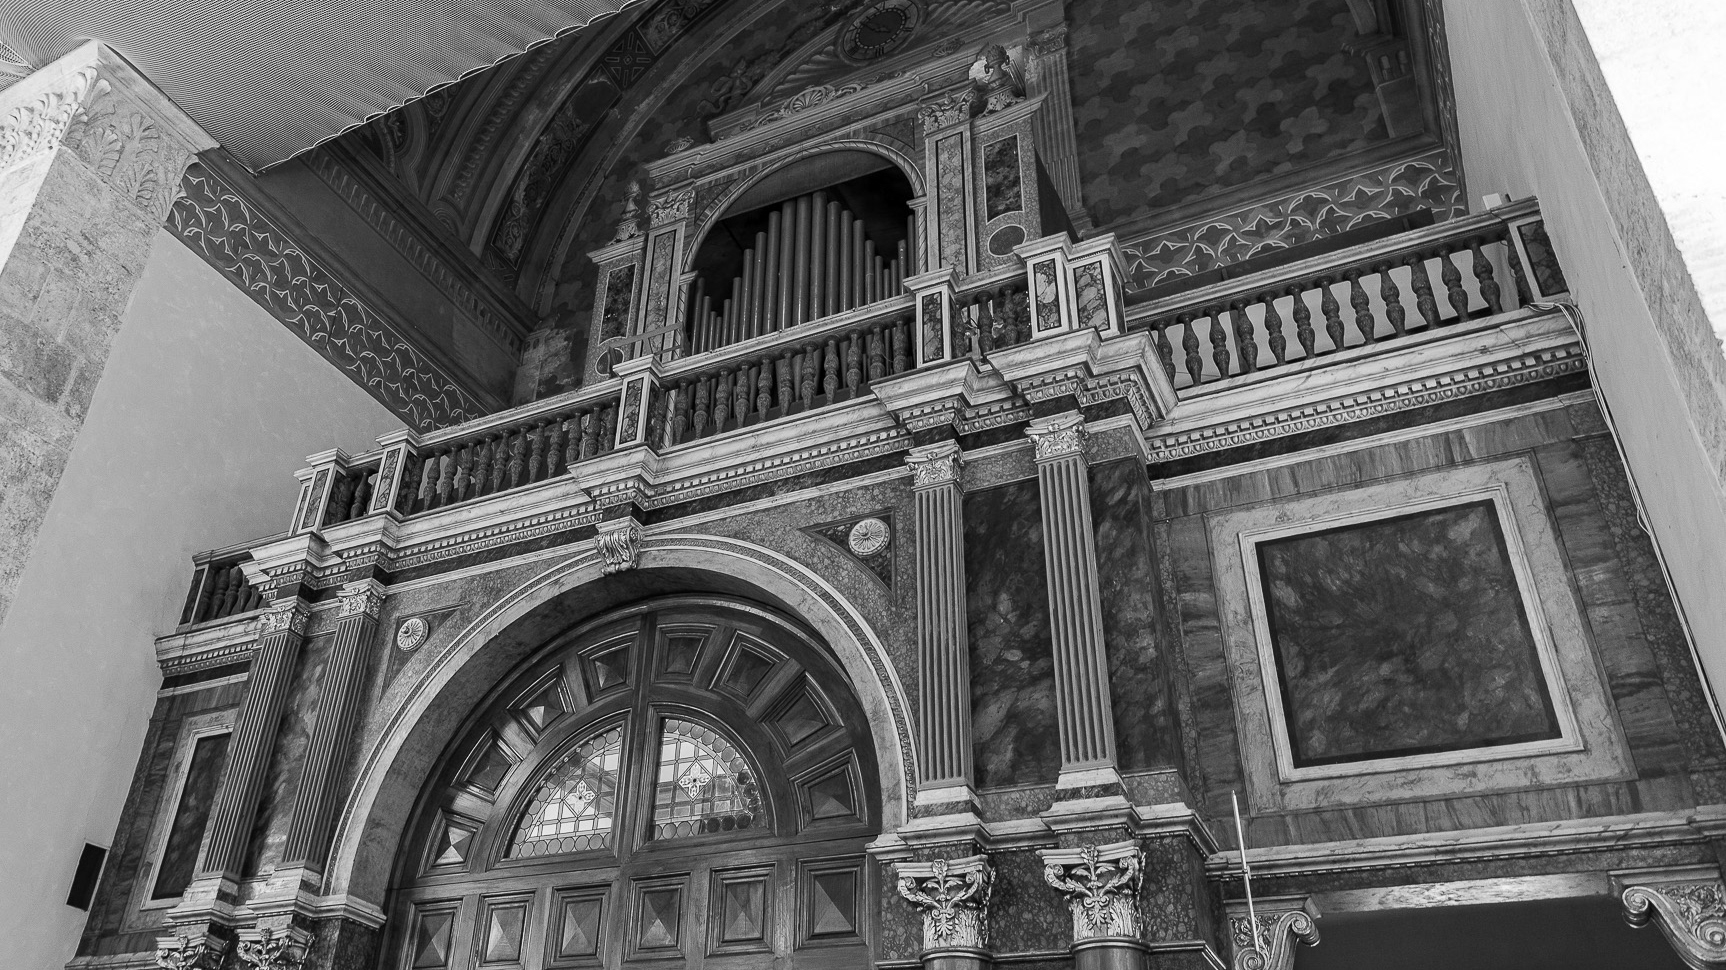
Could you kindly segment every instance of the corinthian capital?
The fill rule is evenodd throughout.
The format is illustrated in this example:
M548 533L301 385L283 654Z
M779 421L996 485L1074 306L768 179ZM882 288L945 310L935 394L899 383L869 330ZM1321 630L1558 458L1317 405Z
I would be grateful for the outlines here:
M1143 877L1144 853L1136 840L1097 846L1042 851L1045 882L1066 896L1073 922L1073 943L1101 938L1139 938L1144 926L1138 898Z
M899 894L923 914L924 950L962 949L981 950L987 946L987 908L993 888L993 870L986 855L975 855L954 860L939 859L928 863L900 863L897 868Z
M913 448L905 459L913 471L913 488L924 488L954 483L960 480L962 465L959 446L951 441Z
M1075 455L1084 456L1087 433L1083 418L1077 414L1068 414L1031 422L1025 432L1033 441L1035 449L1035 461L1042 462Z
M284 600L279 600L271 604L259 619L258 634L263 636L284 632L304 635L306 629L310 611L305 601L297 597Z
M340 603L339 618L343 619L354 616L367 616L375 619L379 614L384 598L384 587L375 580L364 580L357 582L345 584L338 594Z
M1624 916L1631 925L1638 928L1656 925L1680 958L1694 970L1713 970L1726 967L1726 889L1716 869L1688 868L1623 874L1618 877Z

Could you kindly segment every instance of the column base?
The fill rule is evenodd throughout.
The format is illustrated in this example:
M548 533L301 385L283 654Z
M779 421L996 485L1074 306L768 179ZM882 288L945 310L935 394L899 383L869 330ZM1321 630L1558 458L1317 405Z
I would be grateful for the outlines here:
M946 948L938 950L926 950L922 955L922 963L924 970L989 970L993 967L992 955L986 950L970 948Z
M1074 960L1074 970L1148 970L1148 950L1140 940L1126 937L1100 937L1073 944L1070 950Z

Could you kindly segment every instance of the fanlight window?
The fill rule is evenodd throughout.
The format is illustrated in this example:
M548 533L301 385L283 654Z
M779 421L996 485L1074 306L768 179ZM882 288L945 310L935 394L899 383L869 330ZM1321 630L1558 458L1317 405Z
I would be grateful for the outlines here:
M760 816L761 806L757 778L744 757L730 741L713 730L691 722L669 718L664 721L654 802L654 838L664 840L699 834L748 828Z
M619 776L622 760L622 727L613 727L579 745L552 769L529 805L511 847L510 856L529 857L574 852L609 846L613 830Z

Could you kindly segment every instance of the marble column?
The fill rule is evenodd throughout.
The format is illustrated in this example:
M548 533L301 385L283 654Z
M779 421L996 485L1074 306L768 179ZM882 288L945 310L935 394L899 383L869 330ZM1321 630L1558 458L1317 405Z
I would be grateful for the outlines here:
M339 594L339 618L321 684L321 692L291 808L291 817L278 870L294 867L322 870L325 843L335 807L334 790L341 774L342 762L361 700L366 657L372 646L385 587L373 578L344 585Z
M229 745L225 766L206 828L205 839L192 884L188 886L179 905L170 912L170 922L176 925L213 922L226 923L233 907L249 838L253 829L269 763L304 639L310 614L308 603L297 596L275 602L259 619L259 639L251 657L244 696Z
M1057 787L1067 789L1105 785L1120 787L1104 639L1083 419L1076 412L1032 421L1026 433L1034 442L1040 489L1048 597L1050 604L1062 765Z
M178 194L182 174L196 152L215 148L215 143L117 53L90 41L0 92L0 449L11 463L0 489L0 618L5 615L60 478L155 237Z
M954 811L971 802L973 778L970 689L960 449L955 442L944 442L913 448L907 460L912 469L915 500L919 687L918 730L919 807L953 803Z

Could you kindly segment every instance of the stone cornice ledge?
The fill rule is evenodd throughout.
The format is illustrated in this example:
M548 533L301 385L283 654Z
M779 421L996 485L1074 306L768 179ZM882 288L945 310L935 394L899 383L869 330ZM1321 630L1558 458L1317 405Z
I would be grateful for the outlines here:
M1057 845L1063 833L1115 828L1132 838L1173 835L1189 839L1201 854L1209 856L1217 852L1217 842L1201 817L1186 804L1132 805L1119 795L1061 803L1037 817L986 822L970 811L913 819L872 842L867 850L884 862L909 857L915 849L972 842L987 851Z
M1309 875L1356 870L1403 868L1446 863L1565 854L1675 844L1703 844L1726 833L1726 806L1706 806L1693 811L1658 812L1421 834L1285 846L1251 847L1253 872L1267 876ZM1213 874L1240 870L1240 852L1231 850L1213 854L1206 865Z
M1187 390L1168 419L1147 442L1148 459L1154 463L1188 457L1574 373L1586 370L1586 353L1567 319L1557 311L1520 311L1461 328L1440 330L1422 339L1386 343L1314 361L1311 366L1272 370L1207 386L1197 393Z

